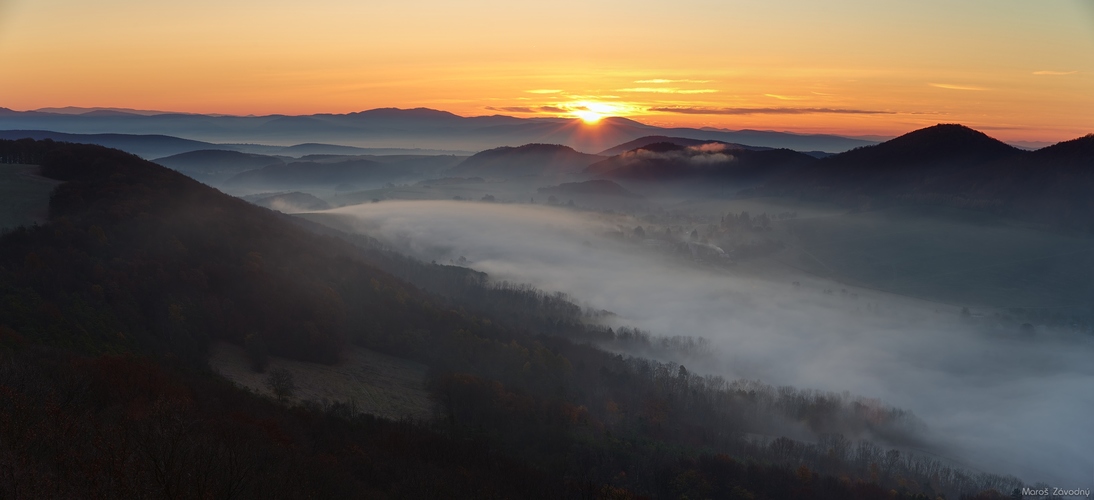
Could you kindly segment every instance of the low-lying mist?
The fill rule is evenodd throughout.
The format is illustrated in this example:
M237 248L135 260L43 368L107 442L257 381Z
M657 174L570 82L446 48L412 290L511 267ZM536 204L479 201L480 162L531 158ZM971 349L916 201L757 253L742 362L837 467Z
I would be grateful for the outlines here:
M605 236L617 230L616 220L553 207L443 201L392 201L339 208L326 213L339 215L359 230L423 259L446 263L456 261L500 279L528 283L545 290L569 293L583 306L614 312L613 326L633 326L660 335L706 337L717 355L691 360L674 359L692 370L734 378L759 379L768 384L851 392L915 412L927 425L924 438L937 455L986 472L1015 474L1027 481L1046 481L1060 487L1088 487L1091 477L1094 436L1089 424L1094 404L1094 363L1090 362L1094 340L1075 334L1044 334L1032 337L987 332L959 314L958 308L857 289L776 268L764 270L743 264L733 268L700 265L653 251L639 242Z

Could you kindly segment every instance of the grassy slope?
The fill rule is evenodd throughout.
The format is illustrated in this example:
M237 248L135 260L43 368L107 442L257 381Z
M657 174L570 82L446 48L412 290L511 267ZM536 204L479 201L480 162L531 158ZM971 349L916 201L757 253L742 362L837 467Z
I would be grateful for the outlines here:
M0 230L19 226L45 222L47 214L50 191L60 183L37 175L38 167L31 165L22 165L0 164Z
M432 405L425 387L426 366L361 348L349 348L343 353L342 360L333 366L272 357L268 371L285 369L292 373L296 387L293 399L300 401L352 403L357 411L395 420L407 417L424 421L432 416ZM213 370L236 384L263 395L273 396L265 384L266 375L252 371L245 349L219 341L210 348L209 364Z

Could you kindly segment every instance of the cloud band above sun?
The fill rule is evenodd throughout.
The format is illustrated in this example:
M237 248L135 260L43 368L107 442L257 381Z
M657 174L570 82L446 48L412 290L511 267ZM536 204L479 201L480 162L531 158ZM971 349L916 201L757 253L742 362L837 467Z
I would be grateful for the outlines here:
M951 90L974 91L984 91L989 89L983 87L968 85L964 85L941 83L929 83L928 85L932 87Z
M635 87L633 88L627 88L615 89L619 92L636 93L671 94L709 94L719 92L715 89L686 89L667 87Z
M709 83L713 80L705 80L683 79L647 79L645 80L635 80L634 83L645 84L658 84L681 83Z
M702 115L789 115L812 114L856 114L867 115L896 114L892 111L828 108L705 108L683 107L651 107L648 111L657 112Z

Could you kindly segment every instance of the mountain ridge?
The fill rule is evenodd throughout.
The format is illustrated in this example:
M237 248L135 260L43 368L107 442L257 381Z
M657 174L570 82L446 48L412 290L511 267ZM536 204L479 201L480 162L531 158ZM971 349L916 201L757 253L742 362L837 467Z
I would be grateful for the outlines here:
M984 211L1045 226L1094 233L1094 203L1088 193L1094 192L1094 135L1088 135L1034 151L1023 151L967 127L951 124L941 124L912 132L877 145L850 151L819 160L814 166L775 178L756 190L757 194L796 197L834 202L862 210L875 209L900 204L941 205Z
M736 131L701 129L681 127L665 128L649 125L625 117L606 117L593 126L575 118L545 117L523 118L501 115L462 116L449 112L427 108L378 108L341 114L237 116L176 113L147 114L141 111L102 109L108 113L96 113L92 110L79 114L0 110L0 129L27 130L47 130L73 134L116 133L156 133L215 143L274 143L335 142L351 146L441 149L485 149L531 143L559 143L587 152L600 151L644 136L657 135L688 137L699 140L714 140L755 146L815 151L837 152L873 143L867 140L820 134L800 134L770 131Z

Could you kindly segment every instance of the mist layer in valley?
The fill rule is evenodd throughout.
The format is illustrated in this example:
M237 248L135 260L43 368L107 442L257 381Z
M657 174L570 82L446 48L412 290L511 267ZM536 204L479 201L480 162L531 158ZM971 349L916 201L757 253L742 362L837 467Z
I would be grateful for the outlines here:
M544 290L565 292L586 308L613 312L606 319L613 327L634 326L658 335L703 337L711 341L712 354L689 359L672 358L696 371L734 378L758 379L765 383L850 393L875 398L914 412L926 424L920 451L974 469L1015 474L1025 480L1080 485L1088 483L1091 466L1089 452L1094 443L1088 424L1094 398L1087 389L1094 383L1094 368L1089 361L1094 342L1088 336L1060 331L1032 337L983 327L954 307L850 287L773 265L710 266L662 252L641 238L621 238L636 221L620 215L577 211L554 207L447 201L387 201L335 209L312 216L367 234L425 260L464 265L488 273L493 279L532 284Z

